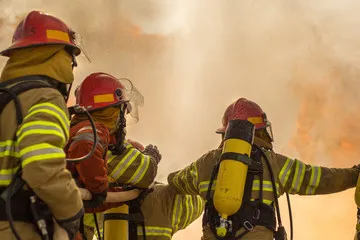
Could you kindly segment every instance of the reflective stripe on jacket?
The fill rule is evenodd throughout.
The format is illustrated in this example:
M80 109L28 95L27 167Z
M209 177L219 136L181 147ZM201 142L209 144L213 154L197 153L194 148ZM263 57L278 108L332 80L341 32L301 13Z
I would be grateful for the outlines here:
M157 171L158 166L156 160L150 156L144 154L125 140L124 145L125 143L126 150L120 155L114 155L108 150L108 169L109 177L114 181L124 184L129 184L138 188L147 188L154 181Z

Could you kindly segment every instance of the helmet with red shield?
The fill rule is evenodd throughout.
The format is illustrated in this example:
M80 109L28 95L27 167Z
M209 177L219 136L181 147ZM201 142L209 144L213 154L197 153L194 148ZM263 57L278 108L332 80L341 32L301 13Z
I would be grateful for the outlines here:
M237 119L246 120L254 124L256 130L264 129L268 138L269 138L270 142L274 141L271 124L271 122L267 120L266 114L265 113L258 104L255 103L244 98L240 98L230 105L226 110L223 117L222 122L223 126L216 130L216 133L224 134L228 125L229 121Z

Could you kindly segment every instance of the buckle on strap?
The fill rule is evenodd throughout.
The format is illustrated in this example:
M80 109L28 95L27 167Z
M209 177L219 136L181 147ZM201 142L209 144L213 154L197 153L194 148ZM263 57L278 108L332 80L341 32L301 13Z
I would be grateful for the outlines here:
M260 209L256 209L254 212L253 219L258 220L260 217L260 213L261 213Z
M243 224L244 228L248 231L252 231L254 227L253 224L248 221L245 221Z

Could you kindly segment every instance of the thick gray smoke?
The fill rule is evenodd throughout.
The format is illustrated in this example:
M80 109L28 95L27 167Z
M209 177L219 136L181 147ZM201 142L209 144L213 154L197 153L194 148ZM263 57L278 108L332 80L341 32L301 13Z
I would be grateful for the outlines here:
M145 106L140 109L140 122L128 128L129 137L144 143L156 143L162 151L163 159L160 165L159 180L165 180L168 173L183 167L195 160L208 150L216 147L220 139L214 132L221 122L221 117L227 105L241 96L254 100L264 108L273 124L275 135L275 150L309 163L341 167L356 165L359 154L357 150L360 140L358 133L359 80L360 52L360 2L353 0L322 0L318 1L302 0L287 1L283 0L264 1L258 0L190 0L178 1L172 0L74 1L15 0L11 1L0 1L0 49L9 44L13 30L18 20L29 10L38 9L57 15L83 36L83 43L92 60L91 65L81 56L79 68L75 70L76 84L93 71L104 71L117 76L130 78L145 97ZM356 209L352 189L343 193L321 197L292 197L295 228L295 239L351 239L355 230ZM173 239L199 239L201 234L200 221L178 234ZM284 223L288 225L286 206L281 199Z

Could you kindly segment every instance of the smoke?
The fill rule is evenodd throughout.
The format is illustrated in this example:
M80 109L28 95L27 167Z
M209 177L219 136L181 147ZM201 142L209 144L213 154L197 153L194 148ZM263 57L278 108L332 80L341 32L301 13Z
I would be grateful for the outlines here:
M274 150L311 164L342 167L356 165L359 154L356 147L359 143L358 84L360 60L360 2L353 0L321 0L316 2L308 0L238 1L234 0L162 1L127 0L119 1L75 1L13 0L10 4L0 0L0 48L4 48L9 44L15 23L29 10L38 9L57 15L83 36L83 44L90 56L92 62L88 63L83 55L79 60L79 67L75 70L76 86L91 72L102 71L121 77L126 77L132 80L145 97L145 106L140 109L140 122L128 128L129 137L140 142L157 144L163 155L158 178L164 180L169 172L182 168L199 157L208 150L216 147L221 139L214 132L221 122L222 115L228 104L242 96L257 102L264 108L273 124L276 145ZM351 239L355 230L355 207L352 189L343 193L318 197L292 197L295 231L295 239ZM179 232L173 239L201 238L200 222L196 222L190 229ZM288 226L285 201L281 199L283 222Z

